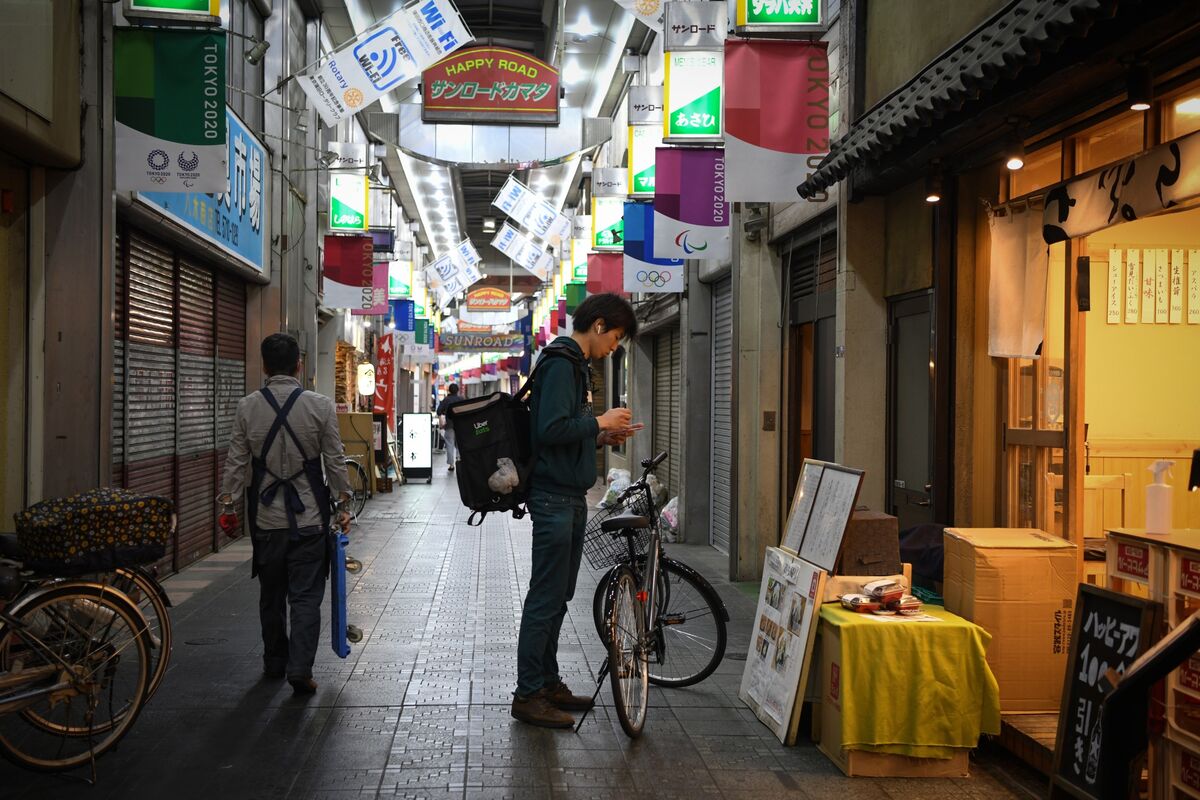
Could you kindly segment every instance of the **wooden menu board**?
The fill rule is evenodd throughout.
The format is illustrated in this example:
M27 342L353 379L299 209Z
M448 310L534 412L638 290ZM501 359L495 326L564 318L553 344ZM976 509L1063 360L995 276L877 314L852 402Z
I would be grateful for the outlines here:
M1082 800L1100 800L1113 797L1128 797L1127 788L1114 786L1113 774L1129 767L1118 762L1126 740L1135 738L1132 731L1115 724L1105 714L1105 674L1111 669L1121 675L1150 647L1158 629L1161 607L1158 603L1081 583L1078 591L1052 770L1052 797L1073 797ZM1144 730L1145 712L1139 716Z

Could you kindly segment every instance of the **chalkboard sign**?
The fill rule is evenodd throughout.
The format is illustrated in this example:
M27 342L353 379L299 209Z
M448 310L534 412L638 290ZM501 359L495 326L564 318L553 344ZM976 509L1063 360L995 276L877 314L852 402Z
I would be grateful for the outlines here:
M1058 726L1052 782L1052 797L1069 796L1086 800L1129 797L1126 779L1118 777L1129 772L1129 759L1145 746L1146 712L1144 708L1130 715L1137 721L1124 720L1118 725L1104 702L1106 694L1111 688L1104 679L1110 669L1121 676L1152 645L1159 629L1161 606L1157 603L1081 583L1078 594Z

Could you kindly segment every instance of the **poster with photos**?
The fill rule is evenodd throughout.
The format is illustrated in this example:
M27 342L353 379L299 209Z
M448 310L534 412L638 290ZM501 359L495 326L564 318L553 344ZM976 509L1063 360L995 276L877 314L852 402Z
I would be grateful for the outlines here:
M739 696L783 744L793 744L796 740L801 704L796 701L807 682L816 630L816 617L824 590L825 571L779 548L767 549L761 588Z

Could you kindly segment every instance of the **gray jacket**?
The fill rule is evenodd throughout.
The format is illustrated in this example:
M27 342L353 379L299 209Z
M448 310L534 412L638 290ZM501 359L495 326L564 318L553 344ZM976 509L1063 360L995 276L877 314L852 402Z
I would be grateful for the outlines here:
M350 488L336 413L332 399L306 390L297 401L288 415L288 422L309 458L321 455L327 482L335 499ZM239 401L222 480L222 493L238 497L250 483L250 460L259 454L276 414L264 397L256 391ZM275 475L290 476L302 470L304 460L287 432L281 429L267 455L266 464ZM315 497L305 477L302 473L293 482L306 510L297 519L298 527L321 526L321 518ZM261 529L288 529L287 515L281 493L270 506L260 505L257 526ZM272 376L266 385L281 406L300 384L292 376Z

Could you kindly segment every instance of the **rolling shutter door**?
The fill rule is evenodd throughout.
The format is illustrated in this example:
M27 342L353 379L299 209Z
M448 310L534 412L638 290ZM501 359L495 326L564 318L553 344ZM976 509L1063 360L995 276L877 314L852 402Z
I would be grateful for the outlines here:
M657 335L654 346L653 417L652 424L655 455L665 450L670 455L657 470L658 477L667 488L671 498L678 494L680 477L679 466L679 434L680 428L679 411L681 391L680 386L680 338L678 329L674 328Z
M178 526L176 569L181 569L213 550L215 526L215 495L216 375L214 330L214 273L181 258L179 263L178 356L178 410L177 467L179 479Z
M128 361L125 402L128 423L125 441L126 487L133 490L176 498L176 396L175 285L172 253L131 230L127 238L127 260L126 279L128 283L126 354ZM170 568L173 562L174 546L171 542L161 565Z
M216 355L217 359L216 416L216 481L219 488L228 446L232 433L238 401L246 394L245 376L246 330L246 290L243 282L222 273L216 276ZM223 532L217 531L218 544L223 545L232 540Z
M111 423L112 438L111 457L111 486L125 487L125 389L126 367L125 359L126 345L126 291L125 236L118 233L114 261L113 336L112 416Z
M733 311L731 278L727 277L713 285L712 300L713 337L712 342L712 404L711 408L712 436L711 443L712 461L710 494L711 500L711 520L710 543L723 553L729 553L732 527L733 444L732 383L733 361Z

